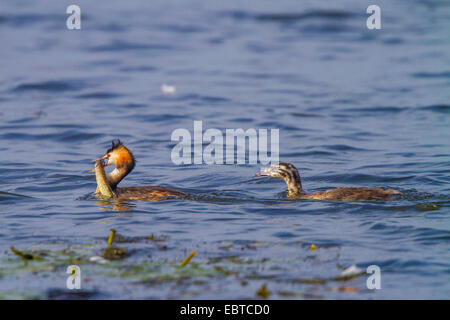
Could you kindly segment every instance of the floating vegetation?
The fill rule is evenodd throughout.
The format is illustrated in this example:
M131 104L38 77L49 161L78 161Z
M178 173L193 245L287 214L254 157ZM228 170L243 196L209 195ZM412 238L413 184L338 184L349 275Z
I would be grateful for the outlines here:
M23 261L25 265L27 265L29 260L42 260L42 257L37 256L29 253L25 253L18 250L13 246L10 246L10 250L16 255L22 258Z
M238 273L237 271L231 271L226 269L219 266L215 266L214 269L216 271L226 276L235 275L239 274Z
M152 234L148 236L140 237L127 237L117 233L115 233L114 236L114 241L117 243L131 243L152 242L164 242L167 240L167 236L161 235L159 236Z
M267 286L266 284L263 284L260 289L256 292L256 295L264 299L266 299L270 296L270 292L268 291Z
M300 278L296 279L293 279L289 281L293 283L311 284L318 285L325 284L328 280L329 279L311 278Z
M145 240L149 240L155 242L163 242L168 238L163 236L158 237L152 234L152 235L145 237Z
M194 252L193 250L182 262L179 267L182 268L187 265L190 261L196 254L195 250Z
M116 229L110 229L110 234L108 240L108 247L103 250L101 255L104 259L109 260L121 260L129 256L129 253L126 248L124 248L114 247L113 244L116 233Z
M129 256L130 255L126 248L112 247L113 246L106 248L103 250L101 255L104 259L109 260L121 260Z
M13 253L25 260L33 260L34 258L34 256L30 254L26 253L24 253L14 248L14 246L11 246L10 248Z
M108 246L111 247L113 243L116 232L116 230L114 229L110 229L110 234L108 240Z
M283 291L279 291L278 294L281 297L291 298L292 297L300 297L301 295L301 294L297 292Z
M12 246L9 254L15 258L1 261L5 268L0 269L0 281L21 275L31 277L61 277L62 287L67 276L65 272L69 265L81 266L82 282L82 292L70 293L64 288L47 288L37 299L84 299L114 296L114 290L106 286L106 292L99 291L99 283L111 282L116 284L125 283L129 286L143 286L143 290L136 292L153 292L158 297L178 298L203 295L218 284L225 287L237 285L243 289L244 297L266 299L270 297L281 298L315 298L322 296L316 292L318 287L322 287L323 292L336 292L349 293L363 290L365 283L361 282L360 286L338 285L328 285L338 282L349 281L363 274L360 268L350 267L344 270L338 263L337 258L329 259L331 253L334 256L339 247L328 246L328 250L317 251L318 247L310 242L292 243L292 248L298 255L283 260L272 258L267 250L278 246L279 242L257 242L249 240L229 241L218 241L210 248L215 254L202 255L193 261L197 251L191 251L181 262L173 255L180 250L180 243L174 243L165 235L154 235L131 237L122 235L114 229L110 229L108 237L102 239L97 243L88 243L81 245L63 247L53 244L39 246L48 249L32 250L19 250ZM308 277L308 272L302 277L302 269L294 267L306 264L316 267L320 264L329 264L331 276L325 277ZM261 281L265 283L255 291L254 283ZM341 270L341 274L335 275L337 270ZM26 299L35 297L22 296Z

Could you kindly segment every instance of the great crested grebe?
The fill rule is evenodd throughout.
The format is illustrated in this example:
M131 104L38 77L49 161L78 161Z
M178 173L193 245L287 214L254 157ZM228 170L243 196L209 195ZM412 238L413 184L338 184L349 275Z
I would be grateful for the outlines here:
M398 190L389 189L360 187L340 187L333 189L308 194L303 190L299 173L296 167L289 163L281 163L270 166L270 167L254 175L257 176L265 176L284 179L288 187L288 198L304 198L320 200L347 200L351 201L366 200L380 200L394 194L402 194Z
M122 144L120 140L115 141L112 142L112 147L108 149L105 155L95 160L96 164L95 171L98 185L97 188L97 193L108 197L109 192L108 187L103 183L105 176L112 193L114 197L119 198L135 200L154 201L159 201L169 199L180 198L186 195L184 192L165 187L153 186L142 186L119 188L117 186L121 180L131 172L135 166L136 161L130 150ZM115 169L107 175L105 175L103 167L107 166L113 164L115 165ZM106 162L102 162L104 159Z

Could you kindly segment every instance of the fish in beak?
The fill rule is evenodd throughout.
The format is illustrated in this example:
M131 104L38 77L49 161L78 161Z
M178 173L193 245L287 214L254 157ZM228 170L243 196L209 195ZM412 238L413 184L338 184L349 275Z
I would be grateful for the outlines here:
M95 162L101 160L99 161L103 160L108 159L108 155L105 155L101 157L93 160L90 162ZM104 166L106 166L105 164Z
M94 162L101 161L101 165L104 167L106 167L108 164L102 160L108 159L108 155L106 155L104 156L93 160L90 162ZM95 168L89 171L90 172L95 172Z

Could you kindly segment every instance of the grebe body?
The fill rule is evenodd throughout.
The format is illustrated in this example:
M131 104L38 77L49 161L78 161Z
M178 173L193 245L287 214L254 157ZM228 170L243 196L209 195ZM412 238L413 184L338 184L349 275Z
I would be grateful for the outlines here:
M142 186L118 188L117 185L134 169L136 161L131 151L118 140L112 143L112 147L108 149L105 155L95 160L96 164L95 168L97 184L97 193L105 197L112 198L126 199L148 201L159 201L180 198L186 195L184 192L165 187L155 186ZM104 167L113 164L116 168L110 173L106 175L104 171ZM103 159L107 162L102 163Z
M171 199L175 199L180 198L187 195L183 192L166 187L154 186L138 186L134 187L116 188L116 195L120 198L135 200L150 201L161 201Z
M288 198L302 198L320 200L338 200L349 201L372 200L381 200L386 198L391 195L398 194L402 194L398 190L389 189L360 187L340 187L324 191L309 193L309 194L303 190L299 173L296 167L289 163L283 162L272 166L254 175L257 176L265 176L284 179L288 187Z

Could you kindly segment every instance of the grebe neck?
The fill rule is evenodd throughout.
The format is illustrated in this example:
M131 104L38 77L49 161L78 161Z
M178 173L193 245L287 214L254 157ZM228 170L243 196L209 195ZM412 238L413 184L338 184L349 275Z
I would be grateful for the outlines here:
M132 171L135 165L134 161L130 163L123 164L118 167L117 167L107 175L107 178L112 189L116 189L117 186L120 182L123 179Z
M280 162L282 163L275 164L265 169L260 172L255 174L255 176L266 176L275 178L279 178L283 179L286 183L288 187L288 197L299 197L307 194L303 189L299 173L297 168L293 165L289 163L285 162Z
M288 196L291 197L296 197L301 196L306 194L306 193L302 188L300 177L298 173L299 172L290 172L290 174L289 174L284 177L283 177L288 187Z

